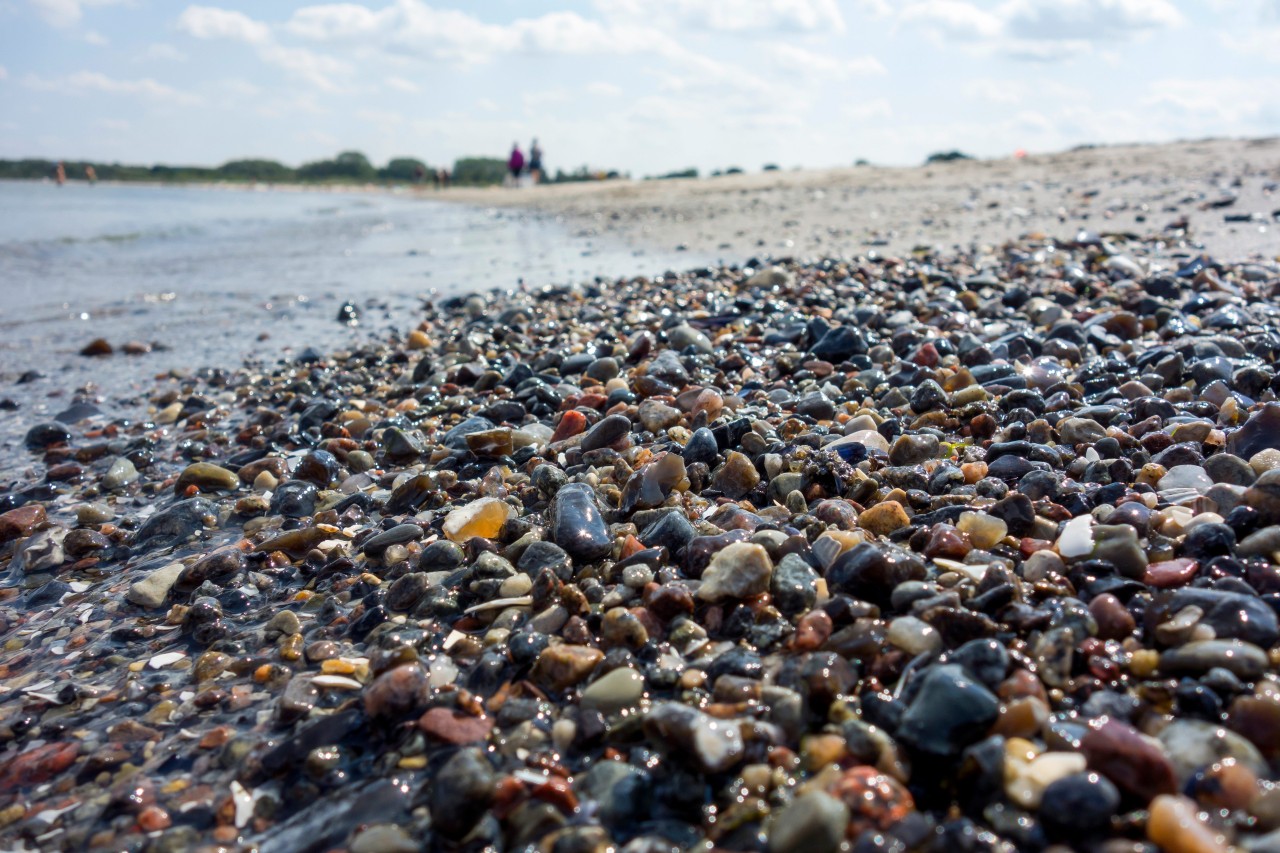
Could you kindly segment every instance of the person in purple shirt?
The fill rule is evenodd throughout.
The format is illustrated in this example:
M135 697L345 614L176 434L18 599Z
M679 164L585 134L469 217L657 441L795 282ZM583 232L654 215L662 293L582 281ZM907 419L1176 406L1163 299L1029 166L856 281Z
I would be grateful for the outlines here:
M524 155L517 143L513 143L512 150L508 162L508 167L513 185L518 186L520 177L524 167L525 161Z

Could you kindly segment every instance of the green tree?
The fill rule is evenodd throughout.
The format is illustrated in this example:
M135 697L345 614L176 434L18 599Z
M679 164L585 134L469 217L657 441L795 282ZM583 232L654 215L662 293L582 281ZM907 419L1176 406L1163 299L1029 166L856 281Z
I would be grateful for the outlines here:
M391 159L386 167L378 170L378 177L385 180L402 181L414 181L428 174L428 167L423 161L413 158L403 157Z
M455 163L452 174L452 182L456 185L490 185L502 183L506 174L507 168L505 159L486 157L470 157L458 159Z

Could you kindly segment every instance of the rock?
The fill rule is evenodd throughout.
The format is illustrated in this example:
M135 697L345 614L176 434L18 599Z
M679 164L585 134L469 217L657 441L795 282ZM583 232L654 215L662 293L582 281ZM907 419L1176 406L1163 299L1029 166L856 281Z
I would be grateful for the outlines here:
M1257 511L1260 523L1266 525L1280 525L1280 468L1274 468L1261 474L1255 482L1245 492L1244 503Z
M604 657L604 653L598 649L585 646L566 644L550 645L540 653L531 675L536 682L553 691L560 691L576 685L586 679Z
M584 452L609 447L619 442L629 434L631 427L631 421L624 415L616 414L606 417L586 432L582 440L581 447Z
M682 412L676 408L665 404L659 401L650 399L642 402L638 408L638 418L645 429L656 434L680 423L683 418Z
M1135 579L1143 579L1148 567L1147 556L1139 541L1137 531L1130 525L1107 525L1093 525L1094 548L1091 555L1093 559L1105 560L1113 564L1122 576Z
M770 578L770 592L773 603L785 616L797 616L810 610L816 602L819 577L818 573L796 554L786 554L774 569Z
M893 546L864 542L841 554L826 572L826 579L830 588L876 604L885 609L890 608L890 596L897 586L908 581L923 580L927 573L923 562L913 554Z
M1227 853L1229 848L1224 838L1214 829L1200 820L1198 805L1188 797L1163 794L1154 798L1150 804L1147 825L1147 838L1166 853Z
M682 324L667 330L668 341L674 350L682 351L690 347L701 353L710 354L714 351L711 340L703 333L686 324Z
M1268 449L1280 449L1280 403L1267 403L1259 410L1253 413L1242 427L1234 431L1228 436L1225 449L1229 453L1248 460L1259 452Z
M590 684L583 692L579 704L586 709L595 710L607 715L619 712L636 706L644 696L645 680L641 674L627 667L621 667L610 672Z
M1081 750L1088 761L1088 767L1106 777L1120 789L1146 802L1158 795L1175 791L1177 786L1176 774L1160 743L1117 720L1104 718L1098 725L1092 725L1081 741Z
M435 740L454 745L461 745L480 742L487 740L493 728L493 720L487 717L470 715L456 710L437 706L426 711L418 721L418 727L429 737Z
M754 465L744 454L730 450L726 455L724 464L719 467L713 475L711 485L730 499L737 500L754 490L760 481L760 476Z
M128 459L124 457L117 457L111 464L103 476L101 482L102 488L108 491L117 491L137 481L140 476L134 464Z
M197 462L186 467L178 477L174 487L174 494L183 495L188 488L193 486L201 492L224 491L234 491L240 486L240 480L236 473L211 463Z
M1202 494L1212 487L1214 481L1209 477L1200 465L1175 465L1159 480L1157 487L1161 492L1182 489L1190 489Z
M563 549L577 562L590 563L608 556L613 550L613 539L604 520L592 489L586 483L572 483L562 487L555 496L552 508L552 540Z
M620 508L623 513L629 514L640 509L649 509L661 506L673 489L682 484L686 489L688 484L684 459L678 454L666 452L657 454L651 461L642 466L632 474L623 487Z
M941 449L940 444L936 436L926 433L899 436L890 447L889 454L890 465L899 466L915 465L938 457Z
M378 675L364 690L363 704L366 715L372 720L392 723L399 722L422 707L430 697L431 690L428 675L420 664L411 662L396 666Z
M496 538L509 518L512 512L511 506L498 498L482 498L471 502L450 512L446 517L441 530L449 540L455 543L463 543L477 537L488 539Z
M687 464L702 463L712 466L720 455L714 432L704 427L695 430L682 450L681 454Z
M317 490L314 484L299 479L279 485L272 494L269 510L272 514L281 515L287 518L302 518L314 514L317 497Z
M1051 837L1072 840L1091 837L1109 829L1112 817L1118 812L1120 805L1120 792L1107 778L1096 773L1077 773L1053 781L1044 789L1039 806L1039 818Z
M656 705L645 715L644 729L656 745L669 751L673 759L688 762L704 772L713 773L722 772L737 764L744 754L745 746L737 721L716 719L694 708L675 702L663 702Z
M1188 674L1199 675L1217 667L1225 669L1244 679L1252 680L1265 672L1269 663L1266 652L1254 645L1238 640L1205 640L1192 642L1162 652L1159 659L1160 672L1171 675Z
M47 522L47 516L44 507L38 504L29 504L0 514L0 545L29 535L38 527Z
M454 754L442 767L426 790L434 830L449 839L461 839L470 831L486 812L495 794L497 780L484 752L478 748L465 748Z
M480 457L498 457L509 456L513 451L513 434L511 429L504 427L474 432L465 436L467 445L471 452Z
M204 528L206 523L215 524L217 518L212 504L202 498L191 498L174 504L148 518L136 532L132 540L133 548L137 551L178 544Z
M1078 445L1082 444L1093 445L1107 436L1105 428L1094 420L1086 418L1068 417L1058 422L1056 429L1060 439L1064 444L1073 445Z
M1184 787L1195 773L1225 759L1230 759L1246 767L1257 776L1265 776L1268 771L1267 761L1251 743L1240 735L1215 723L1192 719L1180 719L1174 721L1160 731L1158 737L1173 765L1180 787Z
M111 344L103 338L96 338L82 348L79 352L80 356L93 357L100 357L112 355L114 350Z
M981 738L998 717L1000 704L996 697L981 684L973 680L961 665L945 664L928 668L921 677L921 683L898 728L897 739L914 749L935 756L957 756L965 747Z
M859 515L858 522L861 527L876 535L886 536L894 531L910 524L910 519L902 505L898 501L888 500L875 505L865 510Z
M730 544L715 554L702 576L702 583L697 592L698 597L706 601L739 600L762 594L768 590L773 568L771 559L763 546L754 543L739 542Z
M424 534L421 526L417 524L401 524L377 534L367 539L362 547L363 554L373 557L381 557L390 546L415 541L422 538Z
M835 853L844 839L846 827L850 820L850 812L843 802L821 791L814 791L798 797L775 817L769 828L769 849L775 853L794 853L799 850L814 853Z
M162 607L166 600L169 592L175 584L185 568L182 563L172 563L149 573L145 578L131 584L126 595L129 601L139 606L152 609Z
M486 418L474 416L466 419L446 432L441 441L446 447L457 450L467 450L466 436L472 433L492 430L496 425ZM410 439L408 444L403 446L403 451L407 454L420 444ZM405 438L411 437L413 433L404 433Z
M72 433L60 423L52 422L39 424L30 428L24 437L24 446L31 451L42 451L52 446L69 443Z

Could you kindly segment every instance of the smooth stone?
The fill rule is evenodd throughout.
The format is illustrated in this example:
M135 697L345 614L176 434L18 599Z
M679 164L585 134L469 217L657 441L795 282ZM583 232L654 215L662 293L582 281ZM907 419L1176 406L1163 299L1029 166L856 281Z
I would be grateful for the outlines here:
M1057 422L1056 429L1062 442L1071 445L1087 444L1093 445L1107 436L1106 429L1096 421L1088 418L1070 417Z
M609 555L613 548L613 540L591 487L585 483L572 483L564 486L556 493L553 504L551 538L577 562L593 562Z
M128 458L118 457L113 461L104 475L101 482L103 490L116 491L138 480L140 475L135 466Z
M1235 759L1258 776L1265 776L1268 771L1267 762L1255 746L1242 736L1216 723L1193 719L1174 720L1157 735L1174 766L1180 786L1185 786L1195 773L1223 759Z
M926 577L927 571L923 561L915 554L895 546L868 542L863 542L840 555L826 572L826 579L830 588L876 604L883 609L890 607L892 591L900 584L910 581L920 581Z
M1257 511L1261 524L1272 525L1280 524L1280 468L1274 468L1261 474L1255 482L1246 490L1244 503Z
M465 748L454 754L442 767L426 790L431 813L433 830L450 839L461 839L479 822L489 808L497 787L497 778L483 749Z
M1144 735L1120 720L1103 718L1099 723L1091 726L1080 742L1080 748L1088 761L1089 768L1105 776L1119 788L1145 802L1158 794L1174 792L1177 788L1176 774L1159 741Z
M1247 460L1228 453L1219 453L1208 457L1203 464L1205 472L1215 483L1242 486L1249 486L1256 480L1257 474Z
M659 433L680 423L683 418L683 413L678 409L656 400L645 400L639 405L637 415L644 428L650 432Z
M194 486L201 491L233 491L241 485L237 473L210 463L198 462L187 466L178 477L174 487L175 494L182 494L188 486Z
M1280 639L1280 623L1274 611L1266 602L1251 594L1217 589L1185 588L1172 593L1166 604L1162 603L1161 610L1169 615L1188 607L1199 607L1203 612L1200 622L1212 627L1218 639L1234 638L1268 649Z
M973 546L978 549L985 550L992 548L1008 535L1008 524L1003 520L983 512L968 511L961 514L956 524L957 529L961 532L967 534Z
M182 563L172 563L151 572L144 578L131 584L126 595L129 601L139 606L149 608L157 608L163 605L168 595L185 568Z
M767 551L762 545L746 542L736 542L728 545L714 555L702 576L702 584L697 591L697 597L707 601L740 600L762 594L768 590L773 566Z
M889 454L890 464L896 466L910 466L938 457L941 448L938 437L925 433L899 436L890 447Z
M896 738L916 750L935 756L957 756L965 747L981 738L999 716L999 700L984 686L972 678L962 666L955 664L943 664L929 667L921 677L920 685L898 728Z
M500 498L482 498L471 502L450 512L446 517L441 530L450 541L460 544L476 537L491 539L497 537L512 513L512 507Z
M1188 797L1162 793L1151 801L1146 826L1148 839L1166 853L1227 853L1229 848L1222 836L1199 818L1199 806Z
M44 507L39 504L29 504L8 511L0 515L0 543L5 543L30 535L38 527L46 523L47 519L47 513Z
M754 465L746 455L736 451L729 451L726 455L725 462L713 473L711 486L733 500L738 500L753 490L758 484L761 478Z
M372 536L363 544L362 551L367 555L375 557L381 556L391 545L402 544L420 539L424 536L423 528L417 524L401 524Z
M714 350L711 340L702 332L686 324L682 324L666 330L669 344L677 351L682 351L691 346L700 353L711 354Z
M1268 403L1252 415L1244 425L1228 435L1225 450L1241 458L1250 459L1258 452L1268 449L1280 449L1280 403Z
M910 519L901 503L889 499L877 504L863 511L858 518L859 526L876 535L885 536L897 530L910 524Z
M850 820L850 811L842 801L822 791L812 791L798 797L778 813L769 827L768 836L770 853L835 853L840 847Z
M1268 556L1272 554L1280 553L1280 525L1272 525L1251 534L1237 544L1236 553L1240 556Z
M1082 558L1091 555L1095 546L1093 531L1093 519L1091 515L1083 515L1072 519L1064 525L1056 544L1056 548L1060 556L1066 559Z
M609 447L616 443L629 434L631 427L631 420L624 414L614 414L605 418L587 431L583 438L580 446L583 452Z
M1077 773L1054 781L1044 789L1039 805L1039 818L1052 837L1072 839L1090 836L1110 828L1112 817L1118 812L1120 805L1120 792L1107 778L1096 773Z
M490 431L497 426L487 418L472 416L447 431L441 440L442 444L451 449L458 450L468 450L466 438L470 433ZM396 446L397 453L404 453L403 459L396 457L399 461L411 461L425 451L425 446L415 433L400 433L406 440L405 444ZM384 452L388 452L385 445Z
M585 709L598 711L607 715L637 706L644 695L645 679L640 673L627 667L621 667L610 672L591 683L582 693L580 704Z
M1173 675L1182 674L1203 674L1216 667L1224 668L1242 679L1251 680L1262 675L1268 667L1268 658L1266 652L1255 645L1238 640L1220 640L1216 639L1191 642L1162 652L1159 659L1159 668L1162 673Z
M651 509L661 506L673 489L682 483L688 484L684 459L676 453L664 452L656 455L653 460L643 465L629 477L622 490L620 507L621 511L628 514L641 509Z
M644 729L651 739L671 752L672 756L692 763L703 772L712 773L723 772L739 762L746 751L738 721L718 719L691 707L673 701L657 703L645 716Z
M213 506L208 500L197 497L175 503L148 518L134 534L132 544L135 551L178 544L204 528L206 522L216 523L217 516Z
M1130 525L1095 525L1092 529L1094 540L1092 558L1110 561L1122 576L1139 580L1145 575L1148 565L1147 556L1139 541L1137 531Z
M770 583L770 591L772 602L784 615L795 616L809 611L817 601L818 574L799 554L789 553L783 556L772 572Z
M1208 476L1203 468L1197 465L1175 465L1159 480L1157 487L1161 492L1179 489L1190 489L1202 494L1212 487L1214 481Z
M532 677L539 683L553 690L563 690L578 684L586 679L604 657L604 652L592 647L568 644L558 644L549 646L541 652L533 668Z

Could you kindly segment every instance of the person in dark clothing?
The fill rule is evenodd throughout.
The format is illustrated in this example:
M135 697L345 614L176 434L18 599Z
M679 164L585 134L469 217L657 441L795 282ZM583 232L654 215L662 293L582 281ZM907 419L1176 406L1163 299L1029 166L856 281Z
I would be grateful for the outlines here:
M510 175L512 186L519 186L519 180L524 168L525 162L525 158L523 153L519 147L518 143L514 143L508 161L508 168Z

